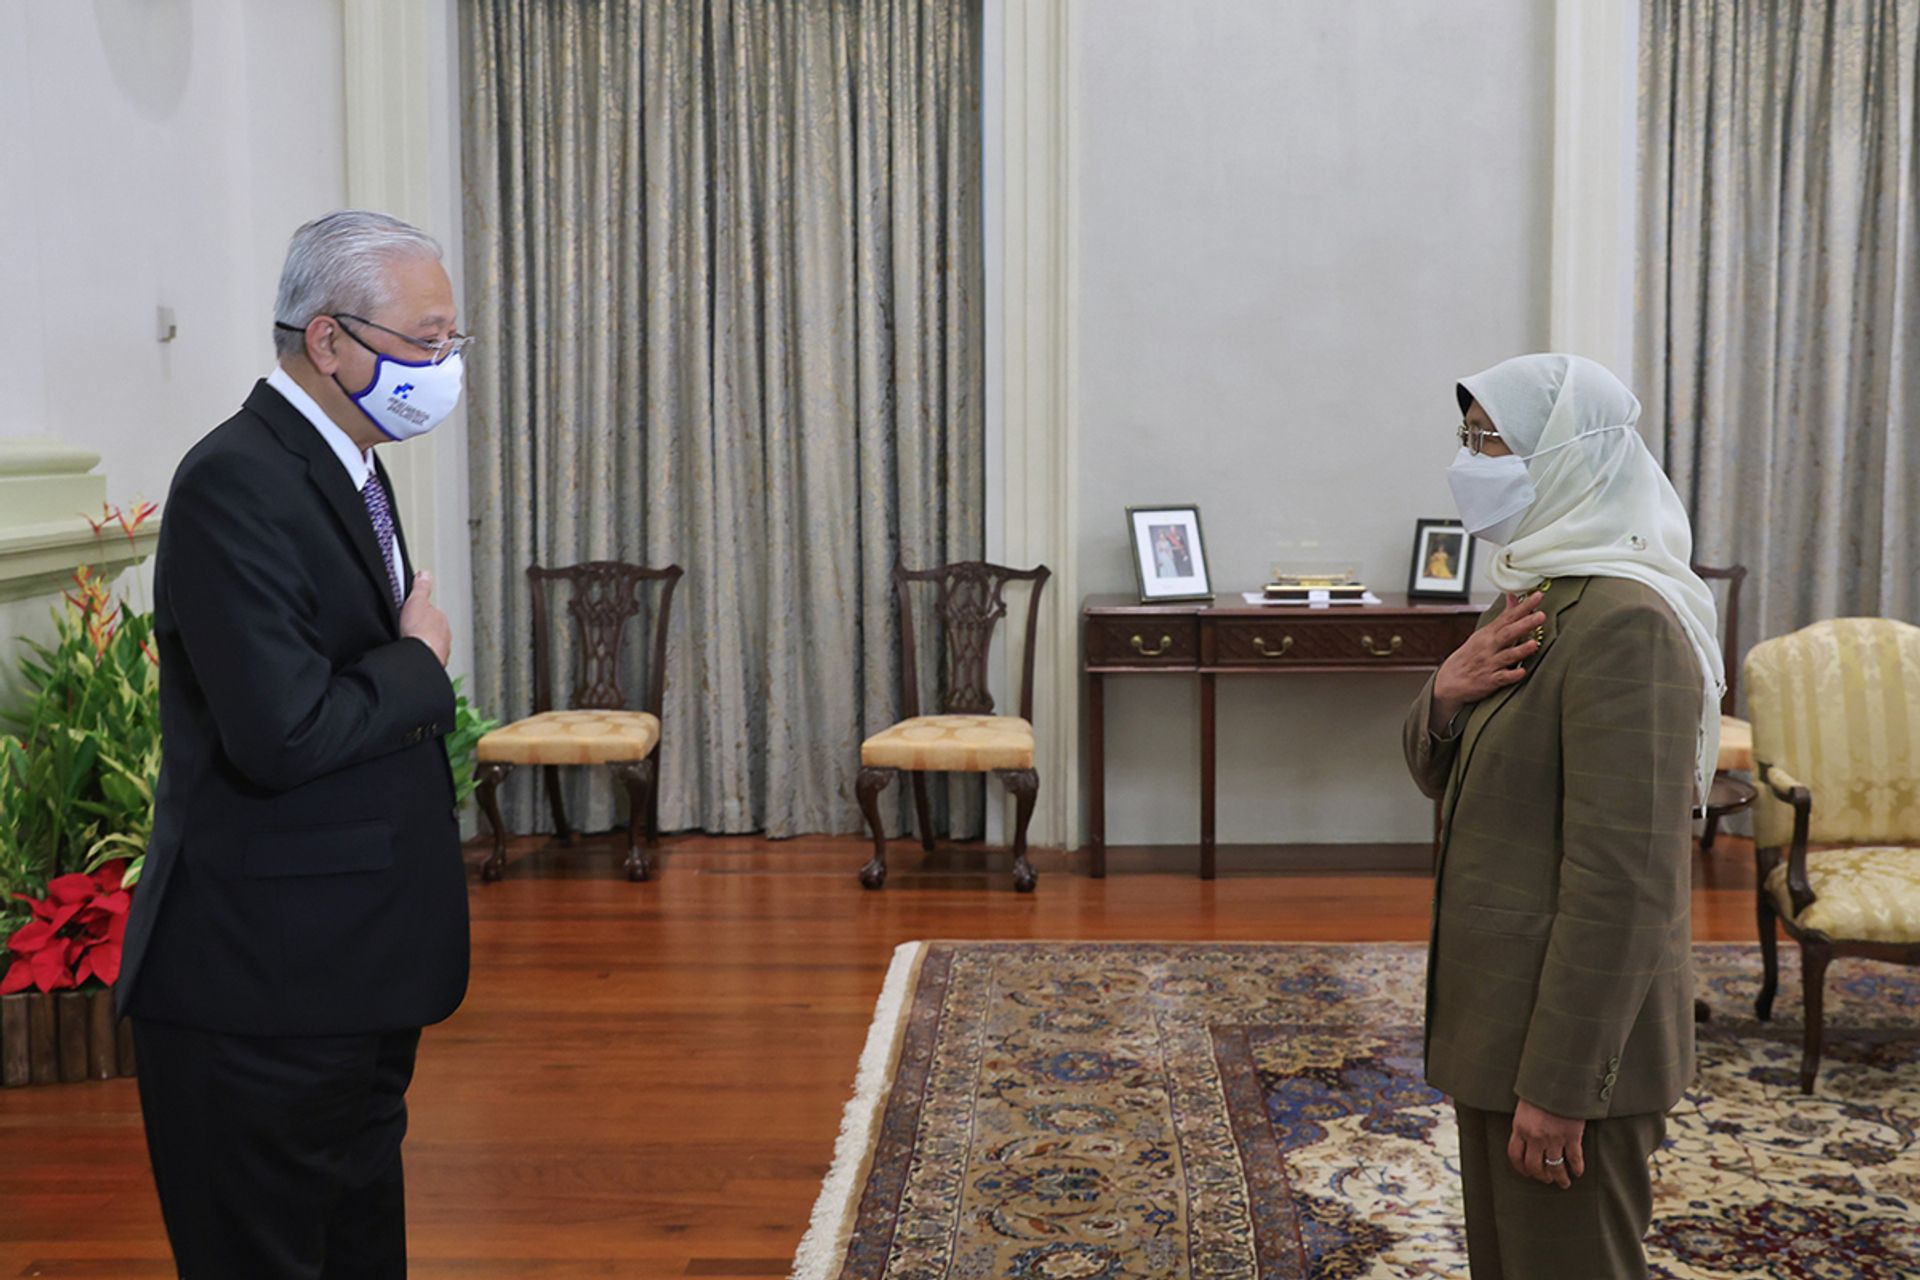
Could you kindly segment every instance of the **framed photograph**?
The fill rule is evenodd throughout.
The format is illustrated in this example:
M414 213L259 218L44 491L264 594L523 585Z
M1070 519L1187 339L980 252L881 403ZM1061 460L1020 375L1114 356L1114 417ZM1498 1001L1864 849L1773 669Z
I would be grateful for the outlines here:
M1415 599L1465 600L1469 595L1473 558L1473 539L1457 518L1422 518L1417 521L1408 595Z
M1167 505L1163 506L1128 506L1127 515L1136 578L1142 603L1213 599L1198 508L1192 505Z

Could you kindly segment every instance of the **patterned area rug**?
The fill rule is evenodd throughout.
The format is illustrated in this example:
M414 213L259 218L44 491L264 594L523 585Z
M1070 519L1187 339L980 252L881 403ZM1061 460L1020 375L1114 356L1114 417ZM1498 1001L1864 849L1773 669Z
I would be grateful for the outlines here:
M1423 946L936 943L901 947L887 982L830 1175L792 1273L796 1280L1338 1280L1467 1277L1452 1108L1420 1078ZM1786 946L1774 1026L1752 1020L1760 964L1753 946L1699 946L1695 962L1715 1018L1701 1029L1699 1080L1670 1118L1668 1146L1656 1157L1652 1273L1670 1280L1898 1280L1920 1274L1920 973L1862 962L1835 962L1828 979L1828 1047L1815 1097L1797 1092L1800 995L1795 951Z

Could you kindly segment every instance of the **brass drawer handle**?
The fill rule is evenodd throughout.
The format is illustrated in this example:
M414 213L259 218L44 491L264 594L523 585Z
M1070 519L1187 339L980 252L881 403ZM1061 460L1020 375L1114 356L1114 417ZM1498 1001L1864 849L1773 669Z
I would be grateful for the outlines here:
M1388 657L1399 653L1403 646L1403 637L1398 634L1393 635L1389 645L1384 648L1379 647L1370 634L1364 634L1361 638L1361 644L1367 653L1376 657Z
M1171 635L1163 635L1157 647L1151 649L1147 648L1141 635L1136 634L1131 637L1131 645L1134 651L1142 656L1151 657L1163 656L1171 650L1173 643Z
M1284 656L1292 649L1294 641L1291 635L1283 636L1281 644L1277 649L1270 649L1264 636L1255 636L1252 643L1256 652L1267 658L1279 658Z

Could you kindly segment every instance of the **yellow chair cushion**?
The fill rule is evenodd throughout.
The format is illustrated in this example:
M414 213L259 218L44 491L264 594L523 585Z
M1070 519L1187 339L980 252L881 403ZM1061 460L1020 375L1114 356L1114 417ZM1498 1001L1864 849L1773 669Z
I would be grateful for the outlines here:
M515 722L482 736L475 751L480 761L535 765L583 765L644 760L659 742L661 728L659 720L649 713L611 710L568 710L544 712Z
M861 747L861 764L873 767L936 772L982 772L1005 769L1027 769L1033 766L1034 740L1032 727L1024 718L1000 716L938 715L911 718L867 739Z
M1722 715L1718 760L1716 770L1724 772L1751 772L1753 767L1752 728L1750 723L1737 717Z
M1785 859L1768 874L1766 887L1779 913L1802 929L1816 930L1838 940L1902 943L1920 942L1920 846L1866 846L1808 852L1808 880L1817 898L1799 918L1792 912Z

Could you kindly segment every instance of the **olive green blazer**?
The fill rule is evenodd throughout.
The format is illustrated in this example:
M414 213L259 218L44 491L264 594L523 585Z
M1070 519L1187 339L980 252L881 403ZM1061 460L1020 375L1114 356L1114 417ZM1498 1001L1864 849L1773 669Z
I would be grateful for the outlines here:
M1680 1098L1693 1073L1693 987L1690 940L1691 822L1703 676L1683 629L1657 592L1627 579L1561 578L1546 589L1543 646L1528 661L1529 677L1473 705L1442 739L1428 731L1432 679L1409 711L1404 734L1405 757L1421 791L1442 801L1443 831L1437 866L1427 988L1426 1059L1428 1082L1464 1105L1511 1112L1520 1098L1559 1116L1587 1118L1666 1111ZM1479 621L1484 627L1501 612L1497 603Z

